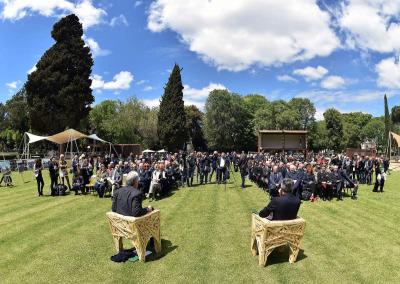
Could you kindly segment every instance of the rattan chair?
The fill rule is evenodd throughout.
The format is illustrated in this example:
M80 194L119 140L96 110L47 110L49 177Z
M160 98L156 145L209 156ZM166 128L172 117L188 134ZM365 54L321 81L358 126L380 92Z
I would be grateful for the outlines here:
M305 228L305 220L299 217L293 220L283 221L273 221L263 218L256 214L252 214L251 250L254 257L259 253L259 266L265 266L270 253L277 247L288 245L290 250L289 260L290 264L296 261L300 248L300 242L303 236Z
M141 217L131 217L118 214L114 212L110 212L106 213L117 252L123 250L123 238L129 239L136 249L139 259L144 262L145 258L146 248L150 238L154 238L154 245L156 253L161 253L160 221L160 210L155 210Z

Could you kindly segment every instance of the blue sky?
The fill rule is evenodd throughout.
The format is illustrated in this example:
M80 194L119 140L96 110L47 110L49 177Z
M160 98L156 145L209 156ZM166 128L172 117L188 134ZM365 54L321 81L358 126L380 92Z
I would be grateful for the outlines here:
M388 93L390 107L399 104L400 68L398 57L400 46L400 0L364 0L332 1L294 0L283 1L263 0L211 0L160 0L148 1L120 0L116 1L62 0L31 1L27 0L0 0L0 101L6 101L23 85L29 72L47 49L54 43L50 35L53 24L62 16L73 12L79 16L84 27L84 41L91 47L95 62L92 73L94 94L96 103L106 99L126 99L131 96L136 96L150 106L157 105L170 71L176 61L183 69L182 76L185 87L184 96L186 104L195 104L202 108L210 90L217 88L225 88L241 94L259 93L271 100L281 98L287 100L293 97L307 97L315 103L317 110L317 119L321 117L324 110L332 106L343 112L360 111L383 115L383 94Z

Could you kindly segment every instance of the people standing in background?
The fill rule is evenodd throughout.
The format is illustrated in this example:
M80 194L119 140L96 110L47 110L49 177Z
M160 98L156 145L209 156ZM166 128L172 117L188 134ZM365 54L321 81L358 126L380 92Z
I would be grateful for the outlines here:
M384 171L384 165L382 165L383 163L378 159L375 163L375 183L374 185L373 192L378 192L378 187L380 192L384 192L383 187L384 189L385 179L386 175Z
M43 192L44 182L42 174L42 170L43 168L41 159L37 159L35 162L34 168L34 172L37 183L38 196L43 196Z
M242 154L240 156L238 163L238 165L240 172L242 182L241 185L242 189L246 188L245 187L245 180L246 176L248 173L248 167L247 169L248 160L246 155L243 151Z
M70 182L69 179L68 175L68 171L67 160L66 162L65 157L62 153L60 156L59 167L59 175L61 178L62 184L65 185L65 180L66 180L68 185L68 189L71 190Z
M51 192L51 196L55 196L55 188L57 184L58 176L58 164L54 157L53 156L50 160L49 165L49 172L51 181L50 186Z

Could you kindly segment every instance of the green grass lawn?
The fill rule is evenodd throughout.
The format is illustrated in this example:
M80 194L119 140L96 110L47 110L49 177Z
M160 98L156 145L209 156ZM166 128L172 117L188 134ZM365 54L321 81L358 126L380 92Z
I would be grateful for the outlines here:
M268 200L267 196L255 186L248 187L243 191L232 180L224 191L224 186L215 184L177 190L169 197L151 204L161 210L161 231L163 250L161 257L144 263L139 262L113 263L109 257L116 253L105 216L111 205L110 199L100 199L96 196L36 197L36 184L31 173L25 173L25 184L15 175L15 188L0 188L0 283L173 283L331 283L399 283L400 279L400 189L400 173L390 174L383 194L373 193L371 187L362 186L359 191L359 199L355 202L348 197L342 202L330 202L303 203L299 213L307 222L305 234L301 244L302 251L294 265L288 262L288 251L274 251L269 257L266 267L258 267L258 258L251 255L250 244L251 210L264 208ZM45 195L49 194L49 183L46 172Z

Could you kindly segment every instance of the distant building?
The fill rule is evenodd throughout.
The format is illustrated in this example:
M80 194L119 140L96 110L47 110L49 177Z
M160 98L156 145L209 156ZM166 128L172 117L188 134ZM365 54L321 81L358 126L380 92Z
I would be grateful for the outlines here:
M258 152L267 151L265 152L274 151L297 151L306 152L308 147L307 141L307 137L308 131L304 130L259 130L258 135Z
M362 144L361 142L361 149L364 150L376 150L377 146L376 147L376 142L373 140L367 140L369 139L365 140Z

